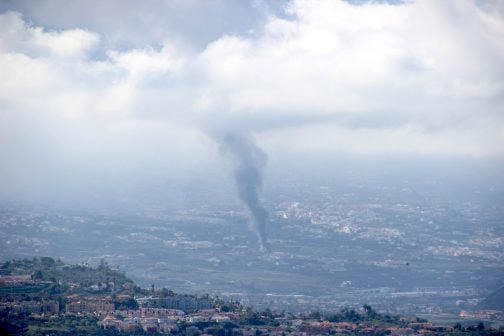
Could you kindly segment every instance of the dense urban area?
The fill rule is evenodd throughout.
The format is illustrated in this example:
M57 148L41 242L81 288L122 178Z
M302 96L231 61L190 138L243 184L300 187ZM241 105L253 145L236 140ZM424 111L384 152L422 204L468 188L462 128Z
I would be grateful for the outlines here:
M419 317L382 314L365 304L359 309L347 308L329 313L314 311L308 314L273 311L269 309L261 311L246 307L237 302L208 296L181 295L165 288L157 289L153 285L148 289L140 288L122 273L113 269L103 261L95 268L85 265L69 265L49 257L6 261L0 267L0 331L4 334L23 335L118 335L125 333L129 335L162 334L193 336L203 335L224 336L256 336L263 335L294 336L328 334L335 335L407 335L420 334L443 335L500 335L504 333L504 328L496 329L486 327L482 322L467 326L457 323L451 326L432 323Z

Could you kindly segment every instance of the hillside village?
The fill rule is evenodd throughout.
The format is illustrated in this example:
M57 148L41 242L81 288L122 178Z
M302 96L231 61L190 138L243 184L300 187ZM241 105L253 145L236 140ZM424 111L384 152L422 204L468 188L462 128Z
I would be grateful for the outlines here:
M165 288L157 289L153 286L148 289L141 288L119 271L114 270L104 261L95 268L85 265L68 265L59 260L44 257L4 262L0 267L0 325L2 334L21 335L127 335L162 334L190 336L292 336L325 335L410 335L418 334L441 335L504 335L504 329L489 329L482 323L470 326L454 325L438 325L417 317L405 316L391 316L378 313L372 307L365 305L359 309L344 309L338 312L328 313L313 312L306 314L293 314L286 312L273 312L268 309L261 312L232 301L225 301L217 297L186 295L177 294Z

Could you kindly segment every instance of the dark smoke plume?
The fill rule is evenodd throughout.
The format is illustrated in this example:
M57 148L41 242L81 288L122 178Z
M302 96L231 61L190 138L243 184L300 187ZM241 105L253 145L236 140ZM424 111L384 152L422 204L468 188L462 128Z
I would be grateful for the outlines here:
M234 162L234 175L239 198L248 208L252 217L252 226L258 237L261 250L268 250L269 246L266 235L266 228L268 220L268 213L261 203L258 195L262 185L262 170L266 163L267 157L265 153L258 147L250 136L241 133L227 132L220 139L220 143L224 154L231 156Z

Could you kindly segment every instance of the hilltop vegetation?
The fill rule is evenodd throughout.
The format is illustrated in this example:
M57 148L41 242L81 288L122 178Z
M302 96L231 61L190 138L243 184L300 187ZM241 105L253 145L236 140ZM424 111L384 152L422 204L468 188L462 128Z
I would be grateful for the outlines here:
M135 289L135 283L121 272L112 269L107 263L102 261L98 267L94 268L88 265L69 265L49 257L39 257L41 258L26 259L7 261L0 265L0 276L25 275L30 275L31 281L20 284L15 283L0 287L0 301L29 299L33 300L40 299L44 299L56 295L85 294L92 293L96 294L103 293L111 293Z
M83 264L79 265L69 265L64 263L60 260L55 260L49 257L39 257L41 258L26 259L7 261L0 266L0 275L21 275L30 274L34 280L68 283L77 284L83 286L100 283L106 284L113 281L116 285L124 285L128 283L133 284L133 281L128 278L118 270L113 270L106 262L102 261L98 267L94 268L88 265Z

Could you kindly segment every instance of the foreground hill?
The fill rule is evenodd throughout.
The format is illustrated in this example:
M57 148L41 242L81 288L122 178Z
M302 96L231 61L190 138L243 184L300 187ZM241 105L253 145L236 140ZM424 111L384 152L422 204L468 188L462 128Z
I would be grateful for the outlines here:
M135 283L121 272L111 269L104 261L96 268L86 265L69 265L49 257L7 261L0 265L0 301L11 299L45 299L52 295L89 294L110 293L135 290Z
M436 325L423 319L380 314L368 305L358 309L347 308L340 311L328 313L292 314L287 312L259 311L244 307L239 302L231 302L207 296L201 297L177 294L167 289L141 289L122 273L113 269L103 261L95 268L85 265L68 265L48 257L9 261L0 265L0 335L143 335L148 334L182 336L210 335L215 336L260 336L357 335L411 335L418 334L441 335L504 335L504 330L487 329L481 322L475 326L464 327L459 324L452 326Z

